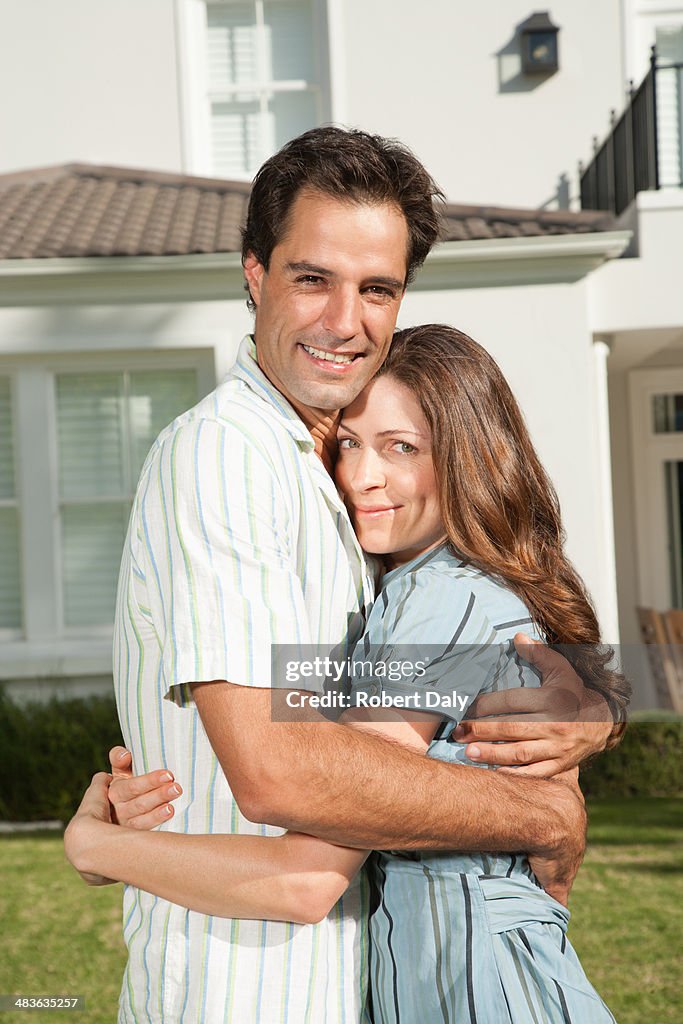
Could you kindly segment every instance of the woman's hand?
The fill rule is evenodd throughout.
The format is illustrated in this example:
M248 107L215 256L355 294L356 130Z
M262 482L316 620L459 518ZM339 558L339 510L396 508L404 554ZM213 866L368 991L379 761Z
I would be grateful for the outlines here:
M101 772L94 775L77 811L67 827L64 836L65 851L67 858L88 885L97 886L114 884L114 880L95 874L88 870L88 854L101 832L102 826L107 827L111 825L111 814L108 793L112 776L106 773Z
M117 746L110 750L109 755L113 776L109 789L109 800L112 810L112 820L122 826L144 830L149 830L170 819L175 812L171 802L183 793L181 786L175 782L173 774L166 769L156 770L140 776L132 775L132 755L125 747Z

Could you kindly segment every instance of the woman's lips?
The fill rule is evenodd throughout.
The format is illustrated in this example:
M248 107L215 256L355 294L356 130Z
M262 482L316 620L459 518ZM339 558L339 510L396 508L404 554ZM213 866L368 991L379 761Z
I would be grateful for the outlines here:
M401 506L391 506L387 507L375 507L363 508L355 507L353 510L354 514L366 516L377 516L377 517L390 512L396 511Z

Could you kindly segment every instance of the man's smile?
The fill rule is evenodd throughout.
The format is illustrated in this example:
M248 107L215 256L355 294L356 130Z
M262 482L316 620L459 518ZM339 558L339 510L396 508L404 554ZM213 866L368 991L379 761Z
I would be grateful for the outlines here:
M335 352L317 348L312 346L301 343L300 348L307 354L305 355L318 365L325 364L325 369L335 372L343 372L344 368L351 366L358 359L363 358L362 353L344 352Z

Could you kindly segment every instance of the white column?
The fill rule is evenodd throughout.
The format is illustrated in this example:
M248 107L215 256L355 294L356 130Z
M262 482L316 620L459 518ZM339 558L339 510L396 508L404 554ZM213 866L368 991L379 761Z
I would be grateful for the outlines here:
M614 528L609 417L607 360L610 352L609 339L599 335L594 341L593 347L595 398L596 453L600 493L599 548L601 559L600 574L602 582L599 612L601 629L605 642L612 644L619 644L619 629Z

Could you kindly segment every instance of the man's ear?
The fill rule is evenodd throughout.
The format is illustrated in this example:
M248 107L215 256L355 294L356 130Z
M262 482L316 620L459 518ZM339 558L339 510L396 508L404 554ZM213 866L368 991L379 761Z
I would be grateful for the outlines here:
M256 306L260 305L261 290L263 278L266 272L263 266L252 252L249 252L245 258L243 264L244 273L251 297Z

